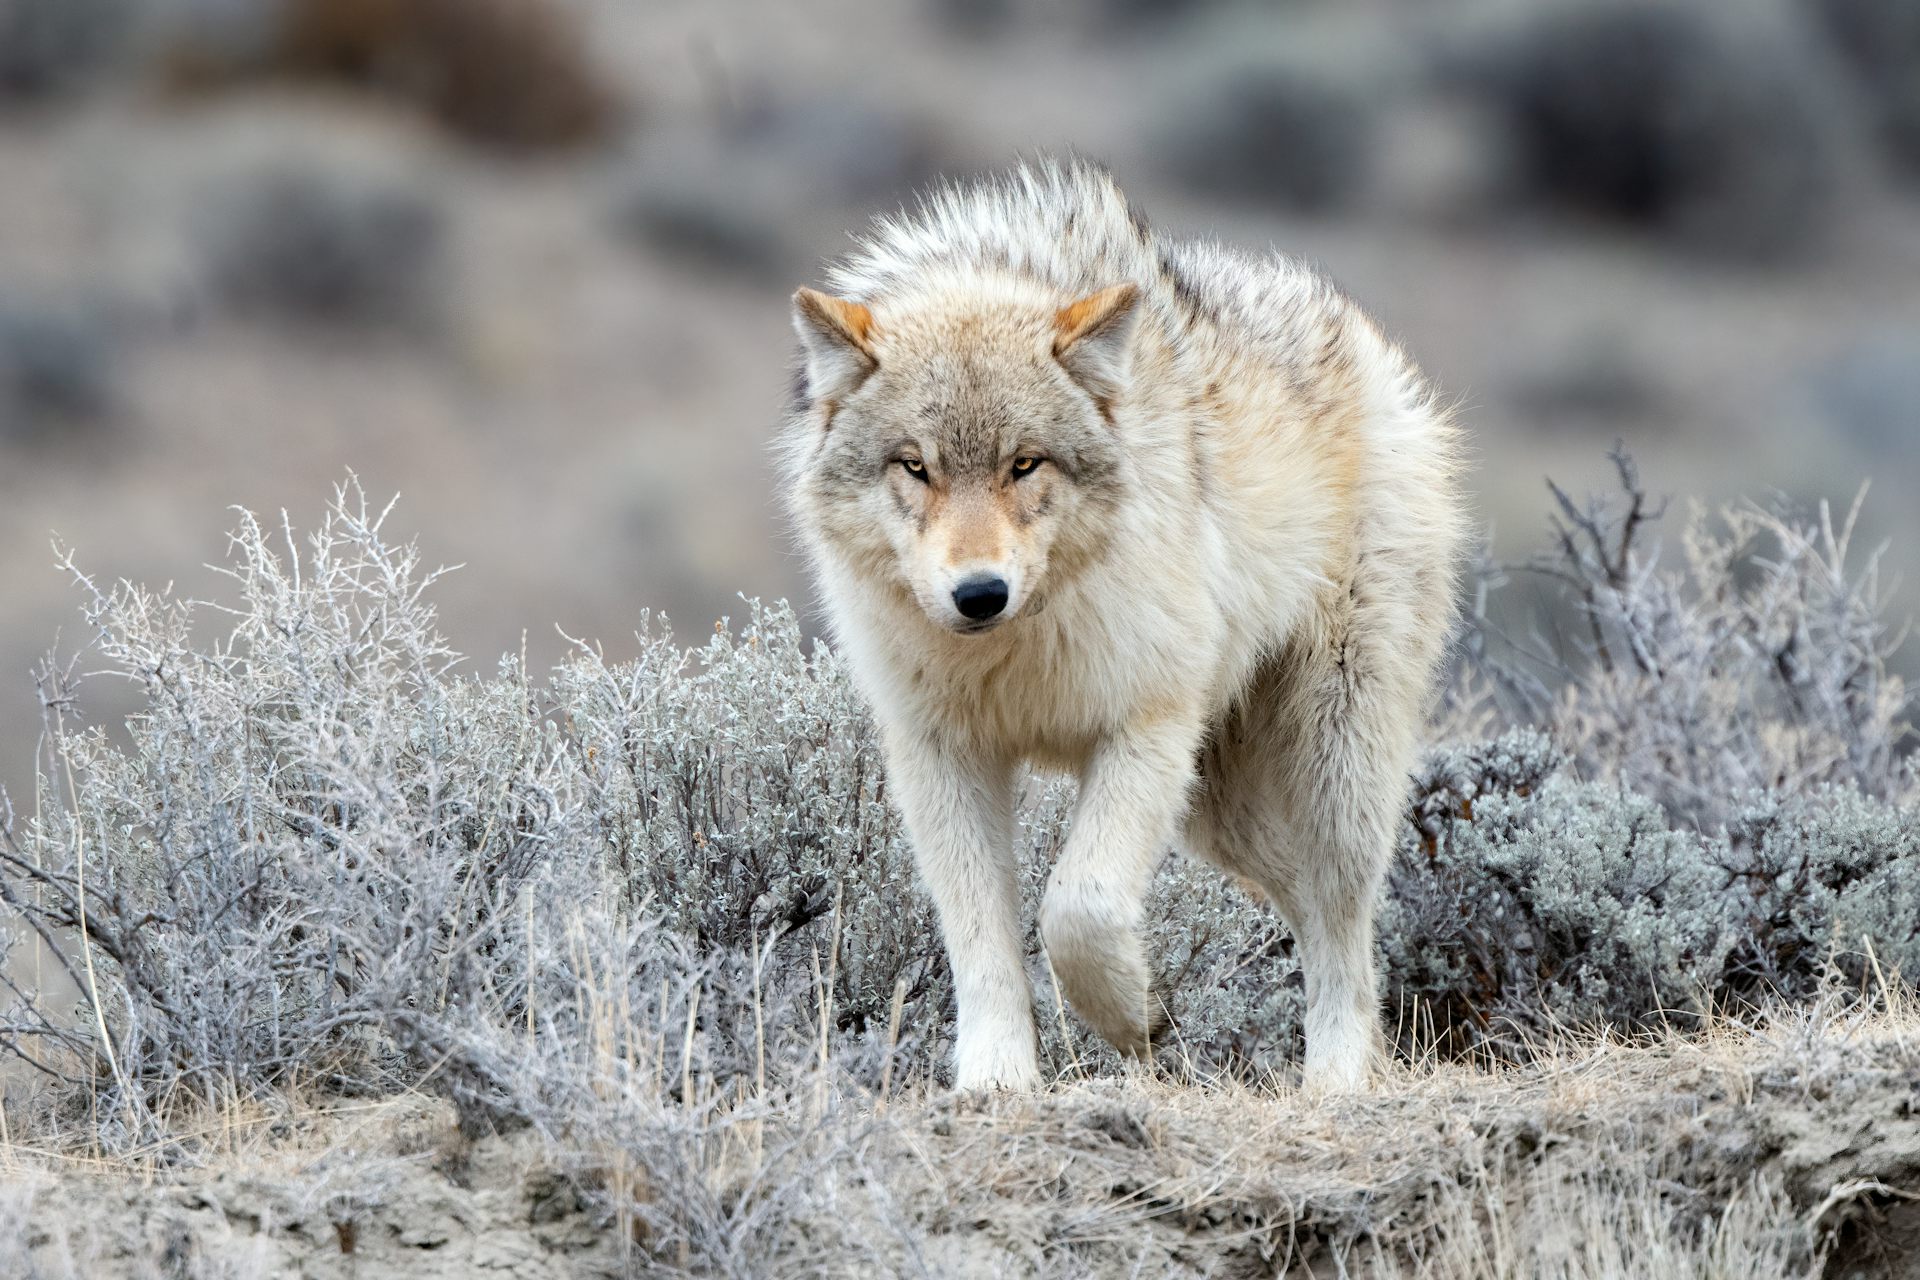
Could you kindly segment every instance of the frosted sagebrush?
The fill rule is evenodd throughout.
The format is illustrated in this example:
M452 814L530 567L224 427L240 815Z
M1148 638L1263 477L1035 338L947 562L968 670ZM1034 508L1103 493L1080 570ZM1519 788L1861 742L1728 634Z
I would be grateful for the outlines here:
M1825 786L1853 786L1872 797L1897 800L1915 787L1913 694L1889 663L1905 636L1887 617L1881 569L1885 546L1862 552L1855 544L1859 501L1838 520L1825 503L1806 513L1785 500L1693 511L1683 531L1677 566L1654 536L1668 504L1649 495L1628 455L1613 451L1620 492L1578 502L1556 486L1551 546L1511 573L1525 575L1568 624L1514 637L1490 620L1495 611L1484 590L1471 616L1456 724L1537 723L1566 753L1578 776L1611 781L1657 800L1674 816L1709 829L1731 818L1744 797L1766 789L1797 795Z
M139 683L147 703L122 736L85 724L65 669L44 673L47 731L34 803L0 811L0 889L14 946L38 934L45 969L64 972L78 1008L32 982L26 954L1 970L0 1045L49 1081L52 1107L23 1126L85 1113L107 1149L170 1142L181 1103L282 1100L296 1086L375 1095L420 1086L451 1096L471 1125L532 1123L588 1160L628 1161L688 1208L648 1229L718 1256L765 1206L722 1178L737 1126L829 1093L822 1080L893 1089L937 1073L952 1019L948 974L859 698L831 649L807 645L790 610L749 604L746 624L688 652L650 623L635 661L613 664L583 645L541 682L509 658L490 674L463 674L433 622L432 573L350 486L306 547L244 515L234 536L228 602L198 607L128 585L105 590L78 573L93 634L86 665ZM1679 756L1690 784L1644 795L1630 781L1658 774L1617 734L1523 731L1436 748L1415 780L1381 926L1389 1021L1403 1047L1524 1052L1529 1038L1558 1023L1647 1027L1705 1005L1809 993L1833 964L1860 980L1920 972L1920 823L1890 796L1905 764L1887 743L1897 703L1854 699L1826 673L1859 668L1871 625L1837 594L1834 625L1806 625L1794 650L1809 678L1741 708L1727 742L1792 737L1812 722L1846 729L1818 759L1839 782L1716 795L1727 822L1703 831L1692 819L1720 756ZM1302 997L1291 942L1270 909L1206 866L1171 858L1160 870L1148 940L1173 1021L1162 1062L1200 1074L1285 1071L1296 1050ZM1105 1073L1114 1061L1057 1003L1041 947L1028 935L1049 1070ZM1070 817L1072 786L1035 784L1020 818L1029 917ZM1654 628L1663 672L1686 670L1688 630ZM803 1187L823 1149L796 1142L778 1176ZM1675 616L1700 616L1673 587Z
M1871 991L1894 975L1920 979L1920 810L1911 802L1896 806L1876 802L1849 787L1803 795L1761 794L1750 798L1714 843L1715 861L1726 877L1728 906L1736 922L1722 980L1729 992L1807 997L1815 991L1823 966L1835 963L1854 986Z
M1605 1026L1628 1032L1690 1023L1701 1013L1811 996L1835 973L1865 989L1920 974L1920 831L1913 808L1879 802L1848 786L1798 796L1753 792L1727 827L1707 834L1672 818L1653 800L1609 783L1581 781L1565 756L1539 732L1521 729L1485 743L1436 749L1417 780L1413 820L1391 876L1380 929L1390 1011L1405 1049L1518 1053L1557 1028Z
M808 743L809 710L854 705L830 662L814 675L784 610L692 662L662 638L640 663L615 671L583 652L542 690L511 660L490 676L461 675L434 625L430 573L350 486L306 549L244 515L233 540L231 603L197 607L127 585L106 591L79 575L94 636L87 664L140 683L147 702L122 739L79 723L74 683L58 668L43 677L48 719L35 817L0 809L0 898L9 906L9 945L37 934L44 966L65 972L78 1008L54 1006L22 954L0 976L8 991L0 1044L53 1086L16 1124L47 1135L86 1115L88 1149L191 1152L194 1105L285 1107L302 1092L379 1096L422 1087L452 1098L468 1128L531 1123L572 1156L608 1213L626 1215L662 1255L734 1275L763 1233L825 1216L811 1199L815 1164L857 1153L858 1127L836 1121L770 1140L764 1122L790 1113L796 1089L847 1071L869 1085L887 1073L887 1026L843 1032L868 985L892 986L868 967L886 945L932 948L910 931L917 900L904 883L885 905L835 887L824 910L796 924L794 903L817 895L810 874L857 879L864 847L842 826L811 834L793 787L819 785L828 806L848 791L840 750L873 751L858 721ZM742 1126L752 1126L765 1159L746 1188L734 1176ZM766 861L695 853L704 841L737 854L736 828L768 841ZM693 719L704 698L719 719L742 710L738 739ZM823 1251L858 1258L861 1241L821 1239ZM877 799L866 811L883 843L892 830Z
M432 582L412 548L388 544L377 513L344 494L301 563L297 546L278 551L257 521L245 516L234 538L234 605L210 611L129 585L106 591L81 576L96 662L143 687L147 708L129 721L126 742L76 722L70 681L51 667L42 679L49 718L36 821L12 823L0 838L0 893L80 990L83 1016L71 1020L40 1007L36 992L14 989L25 1016L0 1043L64 1082L98 1081L102 1116L125 1142L151 1136L153 1104L176 1089L201 1097L249 1096L301 1073L326 1075L351 1088L378 1087L397 1079L407 1029L468 997L472 966L498 940L498 915L550 848L569 848L559 753L528 730L526 686L516 671L489 685L458 678L423 595ZM212 611L231 627L211 641L195 635Z
M822 964L836 969L835 1025L856 1032L884 1029L896 983L915 1004L946 1000L947 988L927 904L912 888L911 860L898 819L887 803L878 746L862 706L833 653L821 647L809 654L790 610L751 604L749 625L739 636L721 626L706 646L689 656L662 630L650 633L638 662L614 669L586 651L557 670L550 690L612 878L702 949L749 952L764 941L809 930ZM837 923L839 946L825 933Z
M1455 1050L1486 1045L1504 1049L1560 1026L1641 1027L1658 1022L1668 1011L1695 1010L1715 989L1721 956L1735 936L1723 884L1705 840L1670 823L1657 803L1606 785L1576 781L1550 761L1544 738L1523 731L1486 746L1439 752L1430 764L1418 802L1424 822L1393 868L1382 932L1390 1007L1398 1010L1407 1044Z

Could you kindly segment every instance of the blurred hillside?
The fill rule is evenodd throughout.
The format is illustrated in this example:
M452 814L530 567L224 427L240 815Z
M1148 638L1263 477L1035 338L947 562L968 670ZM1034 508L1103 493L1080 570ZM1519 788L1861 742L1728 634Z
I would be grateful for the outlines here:
M1624 437L1658 486L1707 498L1771 491L1844 500L1871 476L1867 535L1894 538L1896 567L1920 540L1920 9L1909 0L1239 3L1228 0L1075 0L1040 22L1010 0L792 4L753 0L0 0L0 744L0 780L21 780L39 711L27 671L55 633L81 640L72 588L52 567L51 531L94 573L205 588L202 553L226 527L225 503L291 511L304 528L348 467L374 492L404 495L396 528L420 531L429 559L465 562L439 593L456 648L489 655L526 646L537 666L562 650L552 624L626 654L641 608L666 609L692 637L748 594L806 596L773 496L763 447L788 383L787 295L864 222L932 178L995 169L1022 151L1071 148L1108 162L1157 224L1291 251L1323 263L1399 335L1463 410L1476 445L1475 487L1502 550L1535 542L1543 471L1572 488L1605 483L1604 445Z

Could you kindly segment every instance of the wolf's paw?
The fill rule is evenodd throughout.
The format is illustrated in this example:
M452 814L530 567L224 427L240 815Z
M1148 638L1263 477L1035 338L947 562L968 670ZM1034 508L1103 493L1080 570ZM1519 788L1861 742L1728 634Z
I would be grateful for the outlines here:
M1365 1072L1355 1073L1340 1071L1321 1070L1303 1073L1302 1092L1307 1099L1316 1100L1344 1097L1369 1092L1370 1078Z
M1310 1097L1319 1098L1366 1092L1370 1086L1374 1065L1373 1056L1363 1044L1338 1055L1319 1055L1309 1052L1303 1071L1302 1090Z
M1007 1091L1026 1092L1040 1088L1041 1078L1035 1050L1030 1042L1021 1044L1001 1043L973 1046L963 1045L956 1057L955 1085L962 1092Z
M1042 910L1041 929L1054 979L1076 1013L1121 1053L1137 1057L1150 1056L1153 1034L1164 1027L1162 1002L1149 991L1149 976L1136 934L1109 912L1088 909L1082 902L1058 894L1049 898Z

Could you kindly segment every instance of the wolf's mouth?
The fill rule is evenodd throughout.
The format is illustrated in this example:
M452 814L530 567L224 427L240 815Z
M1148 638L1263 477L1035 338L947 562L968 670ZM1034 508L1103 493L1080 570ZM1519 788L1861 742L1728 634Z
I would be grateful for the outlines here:
M967 636L979 635L994 630L1007 621L1006 617L1002 616L989 619L974 621L969 621L951 628L956 634Z

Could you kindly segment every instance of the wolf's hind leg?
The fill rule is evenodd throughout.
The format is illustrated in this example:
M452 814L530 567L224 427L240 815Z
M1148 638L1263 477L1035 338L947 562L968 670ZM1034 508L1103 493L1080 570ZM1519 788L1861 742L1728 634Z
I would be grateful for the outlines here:
M1423 704L1425 668L1420 662L1376 662L1374 650L1350 639L1336 661L1327 655L1299 689L1293 708L1292 752L1278 794L1293 856L1278 868L1286 888L1280 905L1296 932L1307 989L1304 1083L1311 1090L1338 1090L1359 1087L1384 1060L1375 951L1375 916L1407 799ZM1410 643L1398 651L1418 658L1434 646Z
M1166 719L1131 731L1102 746L1086 769L1069 839L1050 881L1041 912L1041 930L1052 969L1074 1010L1120 1051L1145 1057L1160 1019L1140 936L1145 900L1155 862L1168 845L1187 803L1199 725Z
M1209 803L1187 832L1191 852L1251 882L1267 895L1294 938L1306 987L1304 1084L1312 1091L1349 1090L1363 1086L1379 1052L1378 1007L1374 953L1374 909L1385 864L1384 843L1354 828L1334 833L1303 821L1302 806L1282 798L1286 789L1244 773L1221 779L1208 775ZM1247 804L1221 805L1219 791L1234 786L1260 786ZM1331 796L1320 802L1330 808L1339 803Z
M1347 1091L1363 1086L1382 1052L1374 946L1374 918L1381 860L1365 854L1335 853L1295 882L1284 914L1293 923L1306 985L1305 1044L1303 1083L1309 1091Z
M1412 715L1331 663L1289 662L1267 668L1235 718L1215 737L1202 761L1203 798L1188 829L1193 852L1257 884L1268 894L1295 938L1306 987L1304 1083L1311 1090L1345 1090L1362 1086L1381 1052L1374 932L1376 906L1405 797L1413 746Z
M1031 991L1025 970L1016 862L1012 838L1014 800L1011 766L948 751L912 735L890 736L887 745L889 778L906 821L921 875L936 905L955 983L957 1010L955 1078L960 1089L1031 1089L1040 1083Z

